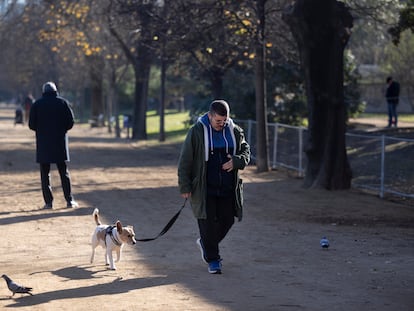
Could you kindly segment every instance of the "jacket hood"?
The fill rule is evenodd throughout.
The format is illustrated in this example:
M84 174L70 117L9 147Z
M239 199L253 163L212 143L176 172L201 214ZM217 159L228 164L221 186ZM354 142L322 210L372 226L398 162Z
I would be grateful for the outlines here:
M205 161L208 161L210 152L208 152L214 149L213 133L212 135L213 130L208 117L208 113L206 113L198 118L198 123L202 124L204 131L204 135L205 157ZM231 146L236 146L236 140L234 134L234 123L232 119L228 117L222 131L224 138L227 142L229 138L231 141ZM237 148L233 148L233 154L234 156ZM229 148L229 143L227 143L227 153Z

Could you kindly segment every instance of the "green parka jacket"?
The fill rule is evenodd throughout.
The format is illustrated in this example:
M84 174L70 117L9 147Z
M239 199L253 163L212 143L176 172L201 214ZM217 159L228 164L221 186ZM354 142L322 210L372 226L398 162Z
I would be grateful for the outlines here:
M194 216L198 219L206 219L206 200L207 184L206 175L205 144L203 124L198 122L190 128L182 147L179 159L178 168L178 181L180 193L191 193L191 204ZM243 215L243 187L242 180L239 176L238 169L244 169L250 160L250 147L245 139L243 129L229 120L231 122L236 143L236 148L235 153L232 157L236 184L235 190L236 204L236 209L235 214L240 222Z

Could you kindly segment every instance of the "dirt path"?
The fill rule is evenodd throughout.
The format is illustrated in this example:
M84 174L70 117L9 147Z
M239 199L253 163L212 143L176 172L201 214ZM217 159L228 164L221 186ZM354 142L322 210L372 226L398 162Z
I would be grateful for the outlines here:
M166 143L149 146L145 143L132 144L125 139L117 140L109 136L104 129L92 129L77 124L70 134L71 170L74 192L80 208L72 210L65 207L56 169L52 173L55 197L55 210L41 211L42 200L37 166L34 162L34 134L24 126L13 126L13 111L0 109L0 225L2 230L0 270L16 281L34 288L34 296L15 295L11 300L5 283L0 279L0 309L39 310L235 310L414 310L414 211L410 208L353 191L343 192L308 191L301 188L301 180L291 178L281 170L257 175L253 166L244 171L246 212L244 220L236 225L222 245L223 275L209 275L196 246L197 228L190 210L186 207L168 234L153 242L139 243L134 247L126 246L117 271L108 271L104 264L103 249L98 248L94 264L90 264L90 237L94 227L91 211L98 206L104 221L111 223L118 219L124 223L133 225L139 239L155 236L182 205L177 189L176 166L179 146ZM324 234L330 239L331 246L328 251L320 249L319 240Z

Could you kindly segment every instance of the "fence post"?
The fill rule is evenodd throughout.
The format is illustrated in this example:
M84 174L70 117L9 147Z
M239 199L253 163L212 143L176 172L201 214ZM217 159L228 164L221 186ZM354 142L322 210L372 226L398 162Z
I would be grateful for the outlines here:
M298 154L299 161L298 166L299 164L299 177L303 177L303 141L303 128L301 127L299 127L299 149L299 156Z
M383 198L384 196L384 186L385 180L384 182L385 176L385 135L381 135L381 159L380 184L380 198Z
M247 140L250 144L252 142L251 138L252 126L252 120L250 119L248 119L248 125Z
M275 133L274 133L273 150L273 157L272 168L275 169L276 169L277 157L277 150L278 132L278 123L275 123L274 125L274 129Z

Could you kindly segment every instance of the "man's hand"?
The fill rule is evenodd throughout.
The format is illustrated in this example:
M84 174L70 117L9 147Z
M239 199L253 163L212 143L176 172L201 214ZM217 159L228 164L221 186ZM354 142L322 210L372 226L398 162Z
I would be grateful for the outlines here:
M230 160L225 163L222 165L222 169L228 172L232 171L233 169L233 162L232 157L229 153L227 156Z

